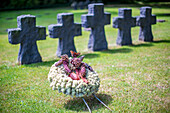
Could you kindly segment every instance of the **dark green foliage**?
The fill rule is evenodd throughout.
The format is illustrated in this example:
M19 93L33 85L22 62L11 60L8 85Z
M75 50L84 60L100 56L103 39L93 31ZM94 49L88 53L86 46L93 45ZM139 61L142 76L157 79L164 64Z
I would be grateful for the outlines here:
M69 2L66 1L68 0L7 0L3 1L0 5L0 9L2 10L3 9L20 9L31 8L35 8L48 7L61 4L62 5L63 3L63 5Z
M22 9L26 9L43 8L47 7L49 8L54 7L58 7L71 6L71 3L74 1L80 2L81 1L85 2L87 0L2 0L4 1L0 3L0 10L5 10ZM98 3L96 2L103 2L105 4L138 4L140 2L145 3L156 2L154 3L161 2L169 2L169 0L89 0L94 3L94 2Z
M169 2L169 0L137 0L135 1L146 2L146 3L149 2Z

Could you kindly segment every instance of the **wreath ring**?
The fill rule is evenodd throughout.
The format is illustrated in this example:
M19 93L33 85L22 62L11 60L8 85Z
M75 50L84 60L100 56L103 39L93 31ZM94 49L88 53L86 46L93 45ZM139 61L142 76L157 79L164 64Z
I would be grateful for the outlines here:
M54 65L57 63L55 62L51 67L51 68L48 75L48 79L50 82L50 88L51 86L53 90L58 90L58 92L61 92L67 95L69 95L73 97L78 97L89 96L98 91L100 84L100 80L97 73L94 71L92 71L87 68L86 69L86 74L85 76L88 81L88 84L83 81L82 79L78 80L74 80L71 78L69 76L66 72L64 67L63 64L62 64L58 66ZM70 62L71 58L69 58L69 62ZM70 65L71 67L71 63L69 63L69 67Z

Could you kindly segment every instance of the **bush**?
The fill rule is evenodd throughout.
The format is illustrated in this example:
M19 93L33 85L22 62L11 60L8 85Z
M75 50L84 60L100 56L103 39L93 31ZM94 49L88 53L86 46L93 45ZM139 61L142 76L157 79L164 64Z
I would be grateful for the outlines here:
M0 5L0 7L1 11L3 9L19 9L32 8L36 8L47 7L55 5L68 3L67 0L7 0L3 1Z

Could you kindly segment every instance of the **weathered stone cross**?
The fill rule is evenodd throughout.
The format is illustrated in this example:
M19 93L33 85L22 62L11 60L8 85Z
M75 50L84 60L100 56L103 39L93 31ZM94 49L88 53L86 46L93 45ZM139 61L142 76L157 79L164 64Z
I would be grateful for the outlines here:
M41 26L36 27L36 17L31 15L22 15L17 17L17 22L18 28L8 29L8 35L9 43L14 44L19 44L20 42L20 47L18 57L18 62L21 64L28 64L33 63L42 62L42 59L38 51L37 45L36 42L38 40L45 40L46 38L46 28Z
M140 26L139 40L145 41L149 41L149 42L153 41L152 29L151 26L152 24L156 24L156 17L155 15L151 15L152 9L151 7L141 7L140 10L140 16L138 16L136 20L137 26Z
M135 27L136 25L136 19L133 17L132 16L131 9L127 8L119 8L118 17L113 18L113 27L115 28L119 28L118 33L117 39L116 41L117 45L132 45L131 32L131 27Z
M70 51L71 50L76 52L76 49L74 43L74 36L78 36L81 35L81 24L75 23L74 22L74 18L72 13L61 13L57 15L58 24L53 24L48 26L49 34L51 38L59 38L59 40L57 52L57 56L62 56L60 55L67 54L69 56L71 56Z
M91 32L88 44L88 49L92 50L93 51L97 51L104 50L108 49L107 43L105 35L104 25L110 24L110 20L111 14L109 13L104 13L104 5L101 3L97 3L93 4L89 4L88 7L88 14L84 15L81 16L82 24L83 27L87 28L91 27Z

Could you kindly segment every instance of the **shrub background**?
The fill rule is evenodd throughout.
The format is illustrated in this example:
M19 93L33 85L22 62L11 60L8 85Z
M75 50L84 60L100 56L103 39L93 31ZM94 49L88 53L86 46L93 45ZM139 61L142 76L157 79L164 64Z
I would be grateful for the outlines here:
M0 5L0 10L5 10L22 9L30 9L34 8L38 9L36 8L52 7L59 7L70 6L72 2L76 1L78 2L83 1L87 1L85 0L3 0ZM101 2L101 1L105 4L121 4L119 3L124 4L135 4L133 3L138 4L140 2L146 3L151 2L170 2L167 0L91 0L89 1L97 2Z

